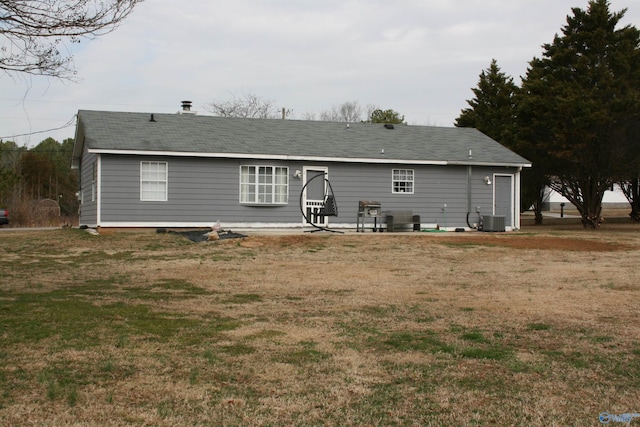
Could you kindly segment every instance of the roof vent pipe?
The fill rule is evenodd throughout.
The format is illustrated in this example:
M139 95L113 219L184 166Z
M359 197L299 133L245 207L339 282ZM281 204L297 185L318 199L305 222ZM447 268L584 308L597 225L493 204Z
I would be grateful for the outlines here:
M191 109L192 101L181 101L182 111L189 112L187 111L191 111Z

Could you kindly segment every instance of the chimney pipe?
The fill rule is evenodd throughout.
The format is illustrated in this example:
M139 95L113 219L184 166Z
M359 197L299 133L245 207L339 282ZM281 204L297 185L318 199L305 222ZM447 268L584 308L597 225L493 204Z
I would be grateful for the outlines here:
M182 111L187 111L185 112L191 111L191 107L192 103L191 101L181 101Z

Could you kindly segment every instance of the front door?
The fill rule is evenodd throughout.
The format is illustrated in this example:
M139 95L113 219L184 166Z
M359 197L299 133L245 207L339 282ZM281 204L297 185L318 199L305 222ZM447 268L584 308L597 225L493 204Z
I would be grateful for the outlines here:
M513 175L495 175L494 178L495 185L494 189L495 193L494 200L494 215L505 216L505 227L513 227L514 212L513 201Z
M309 222L317 226L326 227L328 224L328 217L320 214L323 209L327 190L327 185L325 179L328 173L328 168L324 167L303 167L303 180L306 186L303 195L303 204L306 220L302 218L305 223Z

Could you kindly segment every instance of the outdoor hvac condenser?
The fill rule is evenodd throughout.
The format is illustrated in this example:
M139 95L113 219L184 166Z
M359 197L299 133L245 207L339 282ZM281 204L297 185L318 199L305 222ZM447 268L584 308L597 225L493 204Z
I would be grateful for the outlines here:
M482 216L482 231L491 232L505 232L505 216L491 215Z

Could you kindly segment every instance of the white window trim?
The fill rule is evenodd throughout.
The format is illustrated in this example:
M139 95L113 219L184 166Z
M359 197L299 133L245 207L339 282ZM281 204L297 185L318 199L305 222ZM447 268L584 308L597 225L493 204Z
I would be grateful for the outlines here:
M168 201L168 162L164 161L140 161L140 200L144 202L161 202ZM144 179L143 174L143 165L150 165L155 164L159 166L164 165L164 179ZM164 193L162 197L154 198L145 198L145 183L159 183L164 184Z
M289 168L286 166L264 165L240 165L239 172L239 203L243 205L258 205L262 206L279 205L287 205L289 194ZM260 183L259 174L261 168L271 168L271 183ZM260 194L265 194L271 197L271 201L269 202L260 199ZM270 187L269 192L265 193L260 191L265 186ZM253 179L246 182L242 181L245 176L251 176ZM250 170L251 174L243 174L244 169ZM278 195L282 196L283 200L275 201ZM284 182L278 182L277 177L284 178ZM247 192L248 187L253 187L253 191ZM279 175L275 172L279 170L284 171ZM248 197L249 194L253 196L251 201ZM282 191L277 191L279 187Z
M98 167L97 163L98 161L96 157L92 165L92 170L91 191L91 202L96 202L97 182L97 177L98 173L97 171Z
M392 169L391 173L392 177L391 184L392 194L414 194L415 190L415 169L399 168L396 169ZM396 182L411 182L411 191L396 191L396 185L395 187ZM411 171L411 180L395 180L396 171L402 171L406 172Z

